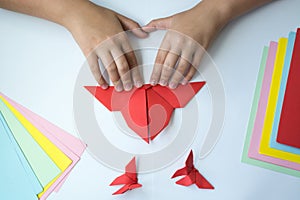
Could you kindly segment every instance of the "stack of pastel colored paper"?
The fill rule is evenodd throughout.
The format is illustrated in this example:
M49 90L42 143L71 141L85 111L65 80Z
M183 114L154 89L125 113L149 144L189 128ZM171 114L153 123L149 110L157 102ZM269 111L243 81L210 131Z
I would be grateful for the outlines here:
M58 191L66 179L72 169L79 160L86 147L80 140L62 130L61 129L0 93L0 174L0 199L7 200L30 200L39 199L44 200L53 192Z
M243 162L274 170L275 171L288 174L293 176L300 177L300 28L298 28L296 33L291 31L287 38L280 38L278 42L270 42L270 46L264 48L253 102L249 122L242 160Z

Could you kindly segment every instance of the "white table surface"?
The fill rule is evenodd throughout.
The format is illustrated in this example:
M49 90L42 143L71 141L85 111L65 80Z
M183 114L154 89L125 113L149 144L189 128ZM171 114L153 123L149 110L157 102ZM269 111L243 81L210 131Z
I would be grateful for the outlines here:
M110 194L119 187L109 187L108 185L119 173L108 168L99 163L87 152L83 154L82 158L58 193L54 193L48 198L53 200L112 199L209 199L213 200L226 199L237 200L268 199L279 200L283 199L296 200L300 199L300 179L287 175L250 165L241 163L241 157L252 100L263 46L268 45L271 40L277 41L282 36L288 36L289 31L296 30L300 25L300 0L281 1L277 1L244 16L228 25L221 33L209 51L217 66L222 76L226 93L226 119L222 136L212 153L208 157L201 161L201 170L217 189L212 191L198 190L193 186L189 188L177 186L169 176L177 169L183 166L184 157L168 167L154 173L141 175L140 180L143 184L142 188L117 197ZM58 25L47 21L0 9L0 91L71 133L76 135L73 117L73 94L74 84L80 68L85 59L70 33ZM191 1L169 0L165 1L157 0L148 1L120 0L94 1L97 3L115 10L135 20L143 25L152 19L167 16L187 9L196 4L198 0Z

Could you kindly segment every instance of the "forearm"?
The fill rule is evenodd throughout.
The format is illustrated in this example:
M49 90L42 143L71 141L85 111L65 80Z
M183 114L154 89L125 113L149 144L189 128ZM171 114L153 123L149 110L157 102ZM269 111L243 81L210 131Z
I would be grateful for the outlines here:
M0 7L6 9L13 11L30 15L49 20L59 24L64 25L67 18L75 11L81 9L83 5L84 6L89 4L89 0L21 0L23 1L17 0L0 0Z
M211 7L214 7L219 10L225 20L229 22L230 21L233 19L238 17L252 10L270 2L274 0L203 0L202 2L214 5Z

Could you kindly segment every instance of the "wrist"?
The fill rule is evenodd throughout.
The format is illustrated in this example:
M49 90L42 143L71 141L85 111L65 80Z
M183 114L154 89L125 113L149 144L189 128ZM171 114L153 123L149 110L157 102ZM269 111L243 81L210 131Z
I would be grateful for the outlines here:
M223 27L224 26L235 17L232 14L232 7L229 2L231 1L213 0L204 0L199 3L199 4L195 6L195 9L198 9L198 7L204 6L206 11L212 14L215 19L214 20L218 22L219 26ZM204 9L202 8L201 8L202 10Z
M222 17L223 21L225 24L238 17L256 8L272 1L272 0L223 0L203 0L201 3L207 4L210 7L214 7L220 15Z
M60 14L57 16L60 16L57 23L61 24L63 26L67 29L70 30L74 25L74 24L78 23L78 19L80 19L80 16L88 10L91 5L94 5L88 0L65 0L61 5L60 9L59 10Z

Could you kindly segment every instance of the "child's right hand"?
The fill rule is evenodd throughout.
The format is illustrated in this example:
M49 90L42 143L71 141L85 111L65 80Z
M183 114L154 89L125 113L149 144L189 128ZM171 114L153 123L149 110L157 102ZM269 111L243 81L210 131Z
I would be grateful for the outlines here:
M127 91L131 90L134 84L137 87L141 87L143 83L137 64L137 60L124 32L124 30L132 30L135 35L142 38L147 37L147 33L141 30L139 25L132 20L115 12L87 1L75 1L73 7L71 7L69 12L64 19L62 23L71 33L87 58L90 68L96 80L103 89L107 88L108 86L99 68L98 59L100 59L107 71L109 76L117 91L122 91L123 89ZM106 41L97 48L96 48L102 41ZM120 34L116 37L112 37L117 34ZM128 73L130 69L132 73Z

